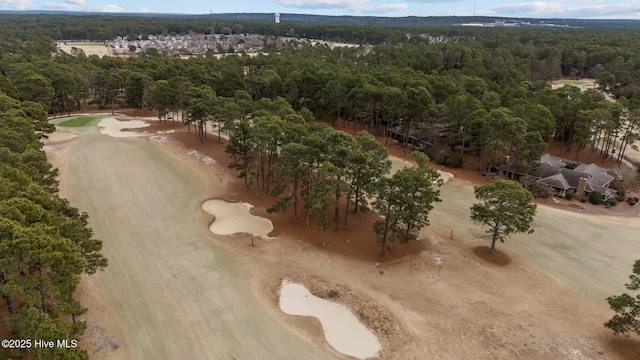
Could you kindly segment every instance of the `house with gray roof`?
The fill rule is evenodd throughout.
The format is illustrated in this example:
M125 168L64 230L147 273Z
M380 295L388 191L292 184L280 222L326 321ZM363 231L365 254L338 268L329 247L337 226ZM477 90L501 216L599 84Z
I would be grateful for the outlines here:
M532 175L538 184L551 188L560 196L564 197L568 193L573 193L575 197L579 199L588 197L590 192L597 191L602 194L603 203L617 192L609 188L615 177L609 174L609 170L598 166L594 164L579 164L568 160L546 154L541 157L541 164Z

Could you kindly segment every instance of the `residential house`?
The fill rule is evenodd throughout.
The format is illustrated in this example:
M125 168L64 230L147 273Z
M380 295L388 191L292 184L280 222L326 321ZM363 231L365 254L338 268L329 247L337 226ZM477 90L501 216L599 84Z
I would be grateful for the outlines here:
M554 190L558 196L564 197L568 193L573 193L575 198L581 199L587 198L592 191L597 191L601 193L603 202L607 200L617 192L609 188L615 177L609 174L610 170L598 166L594 164L578 164L568 160L546 154L541 157L541 164L532 175L540 185L546 186Z

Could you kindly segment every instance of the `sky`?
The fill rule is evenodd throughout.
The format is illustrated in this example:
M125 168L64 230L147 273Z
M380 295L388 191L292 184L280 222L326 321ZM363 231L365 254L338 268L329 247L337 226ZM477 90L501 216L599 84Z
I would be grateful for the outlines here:
M170 13L195 14L220 13L246 13L250 12L263 13L292 13L330 15L383 16L395 17L408 16L467 16L471 15L486 16L546 18L611 19L640 19L640 0L562 0L554 1L482 0L475 1L463 0L281 0L206 1L196 0L52 0L0 0L0 10L59 10L76 11Z

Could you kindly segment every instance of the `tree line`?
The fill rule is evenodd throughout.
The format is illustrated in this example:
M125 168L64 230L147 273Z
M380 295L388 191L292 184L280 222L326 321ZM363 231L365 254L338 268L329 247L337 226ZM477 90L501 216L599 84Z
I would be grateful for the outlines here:
M283 98L297 112L334 122L341 119L380 135L390 129L428 144L427 154L436 161L452 166L460 164L463 157L473 159L473 167L486 171L501 163L504 155L523 162L538 156L549 138L564 143L564 149L589 149L588 153L578 152L578 161L591 161L595 153L608 158L614 151L619 161L638 135L638 81L637 48L623 45L636 41L625 31L578 32L574 30L545 32L541 40L539 30L479 29L473 38L454 29L441 32L443 43L412 40L374 46L333 48L307 45L299 49L286 47L277 53L254 56L236 55L217 58L210 54L182 59L153 52L129 59L89 56L77 49L68 54L54 51L52 44L29 44L28 39L16 53L3 55L0 64L0 91L16 99L42 104L50 114L69 113L86 104L113 110L125 105L140 110L156 108L164 119L184 115L196 122L198 132L208 122L195 107L194 98L218 97L233 98L239 90L254 100ZM551 89L547 81L564 76L596 76L596 88L582 92L574 87ZM613 94L620 100L615 103L606 101L601 92Z
M83 334L85 323L79 318L87 310L73 297L82 273L92 274L106 266L108 261L101 255L102 242L94 238L87 222L87 213L81 213L58 195L57 171L48 163L39 138L52 131L51 125L47 123L47 114L43 105L29 101L20 101L0 93L0 293L7 308L2 313L2 331L6 338L32 340L30 347L22 343L23 348L1 349L2 357L34 356L40 359L88 359L86 351L79 348L35 348L34 339L49 341L72 340Z

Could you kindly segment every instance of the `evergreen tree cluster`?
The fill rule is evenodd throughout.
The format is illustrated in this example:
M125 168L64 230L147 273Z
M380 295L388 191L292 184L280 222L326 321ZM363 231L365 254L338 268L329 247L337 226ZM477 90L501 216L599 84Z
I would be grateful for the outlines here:
M105 267L108 261L101 255L102 242L94 238L87 222L87 213L81 213L58 195L57 171L48 162L38 137L52 131L46 122L47 114L43 105L29 101L17 101L0 91L0 292L7 308L0 312L3 320L0 327L6 338L29 340L30 344L22 342L23 348L6 349L0 350L0 357L7 358L30 356L40 359L88 359L86 351L80 348L71 346L76 338L83 333L86 325L79 317L87 310L73 297L82 273L91 274ZM35 339L47 341L67 340L71 348L35 348Z

